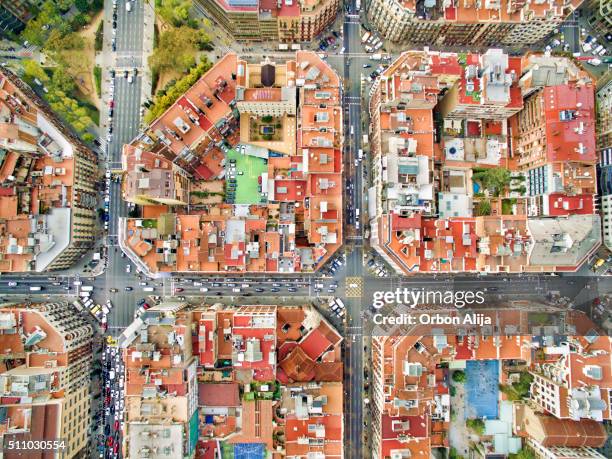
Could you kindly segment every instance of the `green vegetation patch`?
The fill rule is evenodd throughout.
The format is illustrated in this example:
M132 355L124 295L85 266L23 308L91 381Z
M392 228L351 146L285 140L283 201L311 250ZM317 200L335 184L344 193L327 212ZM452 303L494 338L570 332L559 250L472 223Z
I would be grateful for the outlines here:
M210 69L212 65L209 61L205 59L199 64L191 69L187 75L157 93L153 105L150 106L148 111L145 116L145 122L150 123L162 114L203 75Z
M259 178L267 169L266 161L262 158L239 154L234 149L228 150L226 161L226 198L230 195L234 195L233 203L238 204L257 204L261 202L262 196L260 190ZM229 171L232 164L236 165L234 178L235 182L231 183ZM233 160L237 161L234 163L230 162ZM238 174L242 171L242 175Z

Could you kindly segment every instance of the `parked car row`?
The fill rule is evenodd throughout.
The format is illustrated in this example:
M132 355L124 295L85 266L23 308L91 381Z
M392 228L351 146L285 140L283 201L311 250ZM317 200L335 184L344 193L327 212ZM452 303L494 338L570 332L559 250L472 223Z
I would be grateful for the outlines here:
M329 300L329 307L332 313L338 317L339 318L340 318L344 317L346 312L345 307L345 306L342 300L338 298L333 298Z
M124 365L120 353L116 347L109 346L105 346L102 355L102 374L103 396L102 437L98 445L98 449L101 457L118 457L119 451L121 447L121 435L124 421L123 414L125 409L124 390L125 377L124 376Z
M370 259L367 264L369 270L373 273L379 277L385 277L389 276L389 272L382 262L377 261L374 259Z

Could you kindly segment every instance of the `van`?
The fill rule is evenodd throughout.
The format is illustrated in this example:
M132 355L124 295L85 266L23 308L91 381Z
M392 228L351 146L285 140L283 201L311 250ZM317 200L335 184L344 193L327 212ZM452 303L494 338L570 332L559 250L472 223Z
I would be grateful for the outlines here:
M128 1L126 3L126 11L129 12L131 11L132 7L131 3L132 2Z
M144 286L143 291L148 292L153 292L155 290L154 287L145 287Z

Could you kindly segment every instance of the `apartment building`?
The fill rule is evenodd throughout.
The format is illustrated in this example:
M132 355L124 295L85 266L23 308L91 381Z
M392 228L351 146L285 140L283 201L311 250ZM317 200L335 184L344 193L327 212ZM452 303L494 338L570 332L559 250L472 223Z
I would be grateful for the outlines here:
M602 459L606 457L594 448L600 448L606 443L607 435L603 424L592 420L575 421L570 419L560 419L536 411L526 404L514 404L514 411L515 423L514 428L517 433L526 437L526 445L530 447L538 459L570 459L579 458Z
M153 458L177 458L194 457L196 444L198 439L191 426L198 423L196 370L197 364L192 348L191 332L192 322L191 312L184 312L185 303L162 302L147 311L144 319L137 319L128 329L129 336L121 343L125 364L125 401L124 456L137 457L144 455Z
M339 0L197 0L195 5L205 10L238 41L267 41L298 42L311 41L334 21L340 4Z
M598 81L597 87L596 100L598 109L597 114L597 133L598 169L598 187L601 211L603 238L603 242L608 248L612 250L612 114L612 73L608 73L603 78Z
M0 178L2 182L0 197L2 213L0 217L0 272L43 271L68 268L92 247L96 238L96 210L98 197L95 187L98 176L96 155L65 127L53 112L27 85L4 67L0 72Z
M72 304L66 303L42 303L33 305L5 304L0 310L0 348L3 362L0 377L1 400L0 405L0 435L4 444L5 439L50 440L64 439L66 443L62 458L83 457L88 448L91 410L91 383L90 378L92 359L93 329L79 314ZM19 457L19 452L4 451L5 458Z
M489 365L496 368L493 377L501 381L514 371L513 366L522 367L530 363L529 341L520 325L525 313L515 310L499 310L497 315L493 314L493 326L506 331L513 330L513 336L484 336L480 333L474 334L465 327L437 329L432 334L430 327L418 326L402 331L401 336L373 336L371 373L372 385L370 409L372 414L372 457L379 459L402 457L428 458L436 448L448 448L452 446L449 431L451 423L451 403L470 404L468 394L461 400L454 397L450 388L453 371L459 369L466 372L481 365ZM513 435L511 428L503 431L496 425L499 436L505 447L518 444L520 450L520 440ZM491 412L487 415L507 423L508 406L495 403L491 403L496 415ZM507 454L516 451L509 448L494 451L499 454ZM464 407L465 413L469 412L468 407ZM470 417L479 417L479 412ZM419 334L426 331L427 335Z
M581 4L583 0L554 0L547 2L530 2L522 0L418 0L371 0L367 11L369 20L385 38L394 42L440 46L465 46L486 47L503 45L518 47L525 47L539 42L558 28L565 18Z
M185 304L165 302L146 311L125 330L119 341L126 357L126 456L146 454L150 457L217 457L223 453L239 457L246 454L262 457L272 454L281 454L298 458L323 456L338 459L343 458L343 367L341 353L342 336L311 306L238 305L231 307L208 305L189 307Z
M28 22L33 16L32 12L33 8L41 7L42 0L16 0L9 2L3 2L0 5L0 35L3 35L7 32L18 34L24 29Z
M509 57L499 50L490 50L483 54L418 51L406 52L385 70L374 83L370 95L370 143L373 183L369 191L370 240L373 247L398 272L406 274L418 272L536 272L576 270L599 247L601 235L599 219L595 212L596 180L595 118L594 85L587 75L567 59L545 56ZM492 188L486 180L505 168L503 182Z
M612 5L609 1L603 0L586 0L584 3L585 5L582 10L583 14L588 15L587 20L593 31L594 32L602 37L609 33L612 29Z
M153 205L186 206L189 202L189 195L190 175L179 166L160 155L136 148L131 145L123 145L122 166L125 175L123 195L123 200L139 205Z
M556 326L535 327L536 334L545 330L547 336L535 334L526 321L529 313L539 308L535 303L522 310L516 304L482 311L491 321L491 325L475 328L468 325L431 327L423 325L408 326L392 336L373 335L371 351L371 371L372 457L379 459L406 457L429 457L434 449L462 449L454 429L462 429L464 421L478 419L483 423L473 448L489 455L510 456L529 446L538 459L603 458L604 454L596 450L605 444L608 436L605 425L610 419L610 348L612 341L607 335L584 336L588 330L601 330L582 313L568 314L566 325L574 330L573 334L551 339L548 333L560 333ZM518 387L517 382L532 381L520 400L511 399L508 389ZM440 310L421 305L420 312L433 313ZM451 420L451 410L459 420L460 428ZM455 371L465 378L460 383ZM402 305L390 305L396 312ZM462 312L454 312L451 317L461 316Z
M124 149L124 197L143 206L143 219L123 219L120 226L120 244L132 261L152 276L162 276L170 272L285 272L314 271L340 247L342 239L342 111L340 107L340 81L338 75L314 52L300 51L292 58L279 63L266 58L263 62L249 62L230 53L214 66L140 136ZM184 203L188 203L189 214L185 214Z

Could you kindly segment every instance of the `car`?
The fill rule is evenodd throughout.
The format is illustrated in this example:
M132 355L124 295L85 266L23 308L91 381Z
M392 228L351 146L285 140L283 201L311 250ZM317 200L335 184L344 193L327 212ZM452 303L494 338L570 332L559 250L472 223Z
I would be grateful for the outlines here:
M131 265L129 264L127 264L125 268L125 272L128 273L132 272L131 271Z
M113 448L113 452L116 456L118 453L119 447L119 443L115 443L114 447ZM115 422L118 422L118 420L117 418Z
M206 287L200 287L199 291L202 292L208 292L209 289Z
M127 79L128 83L131 83L129 84L133 83L133 76L131 75L129 75Z
M130 286L126 286L124 290L127 291L131 291L134 289Z
M280 291L280 289L275 287L273 288L271 288L270 291L275 293Z
M369 64L363 64L362 67L365 68L369 68L372 66Z
M9 281L11 282L8 282L8 286L10 287L14 287L17 286L17 282L13 281Z
M175 288L175 292L183 292L184 290L183 288L177 287L179 288Z
M262 288L256 288L255 291L259 293L266 291Z
M288 290L290 292L297 292L297 288L293 287L289 287Z
M129 75L129 71L127 70L125 70L124 73L124 78L127 79Z
M126 11L129 12L132 10L132 6L130 1L128 0L126 3Z
M108 437L110 434L110 424L105 424L104 431L104 435Z

